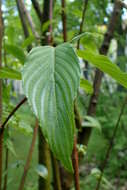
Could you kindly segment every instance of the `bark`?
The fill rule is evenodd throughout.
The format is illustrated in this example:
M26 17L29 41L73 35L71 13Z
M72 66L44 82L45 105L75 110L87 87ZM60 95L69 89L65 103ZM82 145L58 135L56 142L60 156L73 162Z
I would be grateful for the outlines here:
M36 124L34 128L32 141L31 144L27 158L26 163L25 165L23 174L21 180L19 187L19 190L23 190L24 188L24 186L26 178L30 165L32 158L33 151L35 146L36 139L38 130L38 121L36 121Z
M2 13L1 7L2 5L2 1L0 0L0 67L2 67L2 42L3 32L3 28ZM0 190L1 190L2 186L1 188L2 184L2 157L3 143L3 135L0 135ZM0 80L0 126L2 122L2 80Z
M38 17L41 23L42 17L42 13L40 7L40 6L37 0L31 0L34 8Z
M114 6L114 7L110 21L108 27L106 34L104 35L104 39L102 45L100 49L100 54L102 54L106 55L108 51L110 43L113 37L116 25L117 25L117 20L122 8L121 3L117 0L116 0ZM88 113L87 114L92 116L96 114L96 108L99 95L99 92L103 75L102 71L96 70L94 81L93 87L94 89L94 91L91 97L88 109ZM84 128L80 134L79 132L79 141L82 145L83 144L87 145L90 137L91 132L91 128Z

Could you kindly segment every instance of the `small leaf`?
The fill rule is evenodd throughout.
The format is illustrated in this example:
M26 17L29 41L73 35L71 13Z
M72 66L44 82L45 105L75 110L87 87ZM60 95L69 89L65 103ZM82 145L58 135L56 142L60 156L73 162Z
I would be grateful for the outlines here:
M81 78L80 81L80 86L86 93L91 94L93 93L93 87L89 81L85 79Z
M101 36L100 34L96 33L85 32L83 33L78 35L74 37L71 41L71 43L72 43L79 40L81 38L86 38L84 37L89 38L87 37L97 38Z
M3 79L8 79L21 80L21 73L17 71L6 67L2 67L1 69L0 67L0 78Z
M113 64L109 59L107 56L95 54L92 52L88 50L77 50L78 55L84 59L88 61L99 69L103 72L108 74L119 83L125 87L126 89L127 87L127 73L122 72L117 65Z
M48 178L48 171L46 167L44 165L38 164L37 168L36 169L37 174L43 178L46 179Z
M23 85L24 91L27 97L28 97L28 101L31 106L33 111L40 121L42 127L43 133L49 144L51 149L55 155L63 164L69 171L73 172L71 157L73 147L74 133L75 122L74 121L74 100L76 97L79 85L80 76L80 72L79 61L72 47L69 43L65 43L60 45L55 48L50 46L37 47L32 49L28 56L22 73L23 79Z
M31 37L26 38L23 43L22 46L24 48L28 47L31 43L32 45L32 43L35 39L35 37L33 36L29 36Z
M19 47L20 46L6 44L5 47L5 48L7 52L8 53L12 55L16 58L23 64L24 64L25 59L25 55L23 49Z
M82 127L90 127L97 128L101 133L101 126L98 120L93 117L89 116L85 116L84 119L86 120L82 122Z

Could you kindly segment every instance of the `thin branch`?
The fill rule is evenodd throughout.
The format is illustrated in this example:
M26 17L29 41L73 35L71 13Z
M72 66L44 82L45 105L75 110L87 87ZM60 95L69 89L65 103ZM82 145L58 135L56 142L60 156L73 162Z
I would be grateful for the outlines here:
M18 0L18 1L22 8L24 15L25 15L30 26L33 34L38 41L40 38L40 37L37 31L36 30L35 26L33 22L32 18L26 8L23 0Z
M83 10L82 15L82 19L80 25L79 36L81 34L83 30L83 26L85 18L86 10L87 10L88 0L84 0ZM80 42L80 38L77 43L77 49L79 49Z
M27 101L27 98L26 97L22 99L16 106L9 114L8 116L0 127L0 137L2 135L5 127L8 122L15 113L21 106L22 105Z
M32 158L33 151L35 146L36 139L38 130L38 122L36 119L36 124L34 128L32 141L31 144L27 158L26 163L24 167L24 171L22 177L19 187L19 189L17 190L23 190L26 178L30 165Z
M61 0L62 12L62 18L63 32L63 37L65 43L67 40L67 23L66 12L65 8L66 10L66 0Z
M116 136L120 121L121 121L121 118L124 112L126 104L127 104L127 97L125 97L125 98L122 105L120 113L118 117L118 119L114 129L113 132L109 145L106 152L106 155L101 167L101 173L97 183L96 190L99 190L100 188L101 182L105 168L106 166L111 153L112 147L113 149L114 140Z
M34 8L41 23L42 19L42 13L40 7L40 6L37 0L31 0Z
M48 40L48 44L52 44L52 24L53 10L53 0L50 0L49 9L49 22L50 20L49 31Z
M100 54L102 54L106 55L108 51L111 40L112 40L115 29L115 28L117 24L118 17L121 11L122 7L119 1L117 0L116 0L114 6L114 7L110 21L108 27L106 34L104 35L104 39L102 45L100 49ZM88 115L95 115L96 111L97 101L99 96L99 92L103 75L103 73L99 70L97 68L95 75L93 87L94 87L94 91L92 96L91 97L88 109ZM86 127L82 131L79 135L79 139L81 144L86 144L87 146L91 132L91 129Z
M77 143L77 138L75 135L74 142L74 146L72 156L72 160L74 171L74 176L75 190L80 190L79 179L79 169L78 158Z
M29 36L29 31L27 27L25 16L24 16L22 8L20 2L17 0L16 1L16 2L19 14L22 26L24 33L25 39L27 39L30 35ZM32 49L32 47L30 44L27 48L28 52Z

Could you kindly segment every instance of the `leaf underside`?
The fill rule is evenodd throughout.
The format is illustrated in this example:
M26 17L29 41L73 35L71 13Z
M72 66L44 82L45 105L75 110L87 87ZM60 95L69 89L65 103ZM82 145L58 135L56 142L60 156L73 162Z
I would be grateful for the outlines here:
M77 57L72 47L69 43L65 43L60 45L55 48L50 46L45 46L34 48L32 50L29 54L26 61L22 74L23 80L23 85L24 91L32 108L35 114L40 120L43 133L47 140L49 144L51 149L56 156L70 172L74 170L72 168L71 155L73 147L74 129L75 125L74 120L73 103L76 96L79 85L80 75L80 69Z

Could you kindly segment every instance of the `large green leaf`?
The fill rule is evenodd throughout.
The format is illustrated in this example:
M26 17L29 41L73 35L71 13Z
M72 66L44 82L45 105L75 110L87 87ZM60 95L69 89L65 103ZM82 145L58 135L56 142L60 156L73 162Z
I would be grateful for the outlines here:
M2 79L5 78L3 79L8 79L21 80L21 73L17 71L6 67L2 67L1 69L0 67L0 78Z
M71 156L73 147L74 129L75 125L74 120L74 109L73 111L74 104L74 100L76 96L79 85L80 75L80 69L77 57L72 47L68 42L63 44L56 47L56 48L48 46L33 48L29 54L26 61L22 74L23 78L23 85L24 91L32 108L35 114L40 120L44 136L45 136L49 144L51 149L59 160L61 160L63 164L68 170L72 171L72 167Z
M125 87L126 89L127 87L127 73L122 72L117 65L113 64L109 59L108 57L103 55L95 54L88 50L77 50L78 55L84 59L88 61L99 69L103 72L108 74L119 83Z

